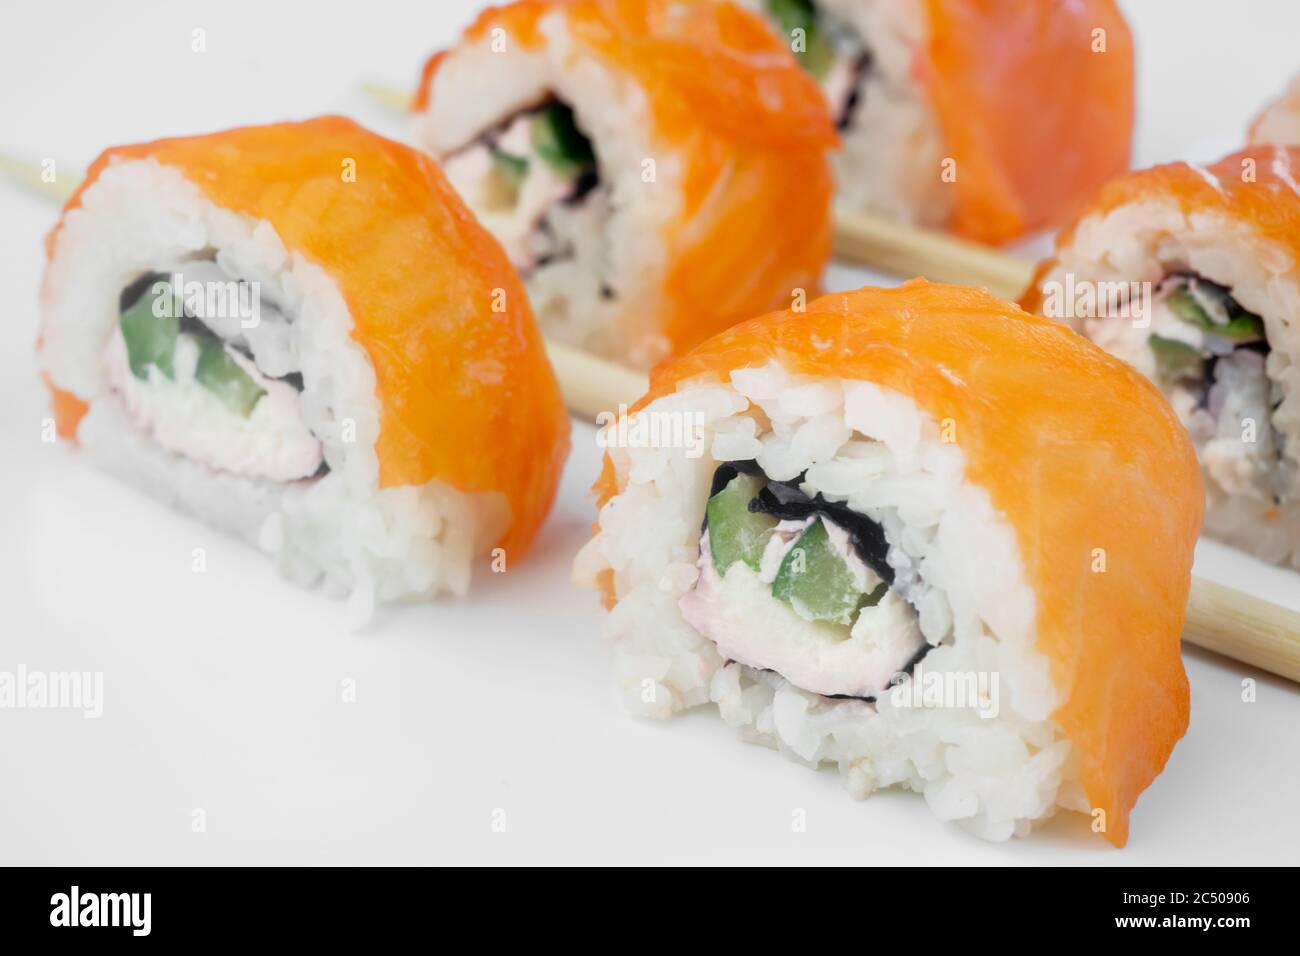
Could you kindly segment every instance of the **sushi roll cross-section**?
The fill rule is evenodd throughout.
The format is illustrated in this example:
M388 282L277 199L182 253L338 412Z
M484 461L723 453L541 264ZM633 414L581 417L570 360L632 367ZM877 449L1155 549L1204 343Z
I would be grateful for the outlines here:
M1080 0L1068 4L1026 0L746 0L746 6L764 13L824 93L844 146L836 154L837 206L846 213L870 212L912 224L945 229L982 242L1000 243L1057 223L1072 213L1102 182L1128 168L1134 119L1134 63L1131 33L1113 0Z
M521 284L498 244L474 220L433 163L419 152L372 134L346 119L329 117L109 149L97 160L49 237L38 360L51 392L59 432L97 464L155 496L261 547L291 579L351 595L362 618L375 601L464 593L475 557L496 546L512 557L524 551L548 511L568 447L569 424Z
M697 0L530 0L484 11L456 46L432 56L423 72L414 107L415 142L437 158L470 207L502 244L523 276L540 324L549 337L643 368L730 324L814 293L831 249L829 150L837 143L832 121L818 88L760 17L731 4Z
M1131 173L1110 183L1058 243L1055 257L1043 263L1024 300L1026 307L1064 321L1145 374L1161 388L1194 442L1204 471L1207 499L1206 532L1270 561L1300 567L1300 341L1296 328L1300 293L1300 149L1259 144L1210 165L1175 163Z
M746 739L765 743L810 766L835 763L855 796L894 786L920 791L935 814L992 841L1023 834L1061 808L1088 814L1092 830L1123 846L1133 804L1162 768L1188 722L1188 687L1178 647L1204 499L1195 454L1174 412L1143 376L1066 328L976 290L915 281L896 289L825 295L800 310L767 314L721 333L652 373L650 391L628 411L628 427L609 434L593 538L575 561L575 578L603 591L624 696L634 711L659 718L709 703ZM669 421L689 422L693 440L635 441L630 436L683 435Z

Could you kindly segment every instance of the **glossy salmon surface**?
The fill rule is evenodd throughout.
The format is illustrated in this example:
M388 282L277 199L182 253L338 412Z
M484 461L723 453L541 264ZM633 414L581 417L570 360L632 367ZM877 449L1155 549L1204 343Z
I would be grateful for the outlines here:
M925 0L929 24L928 51L915 67L938 118L947 157L953 160L955 200L950 229L960 235L988 243L1001 243L1066 220L1105 181L1129 168L1134 121L1134 54L1131 33L1113 0L1076 0L1067 4L1034 0Z

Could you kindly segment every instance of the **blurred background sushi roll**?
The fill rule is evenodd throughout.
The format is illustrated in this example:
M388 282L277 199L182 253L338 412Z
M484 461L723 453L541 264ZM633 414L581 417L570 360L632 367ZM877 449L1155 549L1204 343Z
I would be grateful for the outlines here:
M914 281L899 288L826 295L799 312L777 312L743 323L655 370L623 433L614 431L597 490L599 513L593 539L576 559L575 578L603 590L625 699L636 712L661 717L711 702L745 738L768 744L809 765L837 764L853 795L896 785L922 792L934 813L993 841L1021 835L1060 807L1091 814L1093 830L1122 846L1135 800L1160 771L1188 722L1188 687L1178 647L1204 498L1193 448L1168 404L1141 375L1060 324L1031 316L983 291ZM618 434L665 433L682 419L696 439L675 445L616 440Z
M551 503L568 445L569 425L521 284L497 243L474 222L434 164L417 151L381 138L339 117L112 148L98 158L47 240L48 266L43 282L39 363L52 395L57 426L88 458L140 488L262 548L291 579L350 595L361 618L376 600L413 599L466 591L473 557L498 544L516 554L527 546Z
M764 12L823 90L844 146L835 156L838 206L845 212L872 212L910 223L945 229L985 242L1003 242L1057 223L1104 181L1128 167L1134 120L1134 50L1128 26L1112 0L1081 0L1067 4L1025 0L746 0L747 6Z
M697 0L630 0L559 2L530 0L484 11L455 47L437 54L426 64L415 103L415 142L440 160L449 178L522 273L542 329L552 338L643 367L745 317L790 304L796 295L814 293L831 248L829 151L837 139L821 92L760 17L731 4Z
M1272 562L1300 565L1300 338L1295 319L1300 309L1300 149L1259 145L1207 166L1179 162L1131 173L1107 185L1074 226L1059 237L1055 257L1043 263L1025 299L1026 307L1066 322L1147 375L1161 388L1193 439L1203 466L1208 497L1206 532Z
M1283 93L1263 108L1252 122L1249 131L1248 142L1252 144L1268 143L1300 146L1300 75L1296 75Z

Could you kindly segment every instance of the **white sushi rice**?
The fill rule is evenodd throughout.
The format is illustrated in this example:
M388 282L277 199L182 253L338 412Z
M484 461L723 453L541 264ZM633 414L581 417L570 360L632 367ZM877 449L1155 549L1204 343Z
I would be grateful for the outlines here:
M943 226L950 218L955 191L941 177L944 148L942 133L925 89L918 83L914 66L928 42L928 22L923 4L917 0L819 0L819 6L855 33L873 57L855 114L842 134L842 149L834 156L837 179L837 206L847 212L870 211L904 222L935 227Z
M895 785L921 792L936 815L993 841L1020 835L1061 807L1087 812L1073 749L1051 717L1062 701L1050 677L1048 661L1034 646L1035 597L1027 583L1014 532L994 509L985 491L966 481L960 447L942 441L937 423L905 396L870 383L794 376L774 364L732 372L729 382L688 384L648 405L639 415L700 413L711 453L693 458L683 449L617 447L609 452L624 489L600 510L596 535L575 560L575 579L590 585L612 570L617 602L606 619L603 632L615 642L619 680L628 706L636 713L659 718L711 702L744 739L767 745L808 766L835 763L854 797ZM981 715L976 706L900 706L888 692L873 702L827 698L798 688L776 673L725 661L714 644L684 620L678 602L697 585L701 522L717 462L754 459L773 480L792 479L806 470L805 490L848 505L882 524L891 546L889 562L900 569L893 588L919 609L920 628L933 647L921 664L928 673L997 674L999 698L996 719Z
M549 221L559 245L572 247L573 255L527 271L518 260L533 309L547 337L647 367L665 355L669 346L656 324L668 265L663 243L652 240L679 218L683 158L650 139L651 124L646 97L639 86L575 46L562 11L543 16L538 27L547 40L541 49L525 50L512 38L488 37L456 47L435 73L429 108L415 116L412 133L415 144L442 160L472 145L482 133L553 97L568 105L596 154L601 184L578 205L555 207ZM473 210L478 191L462 183L457 186ZM518 241L515 229L508 229L505 241ZM505 51L493 51L493 42L505 42Z
M1241 306L1262 318L1270 350L1263 364L1271 389L1263 389L1248 365L1259 357L1243 355L1216 368L1224 393L1214 399L1219 414L1213 422L1175 389L1165 391L1197 448L1206 481L1207 504L1204 532L1273 562L1300 567L1300 340L1293 317L1300 315L1300 266L1285 248L1262 237L1242 222L1210 213L1185 214L1176 200L1150 199L1083 218L1055 268L1041 280L1045 288L1104 288L1103 282L1128 286L1133 281L1156 284L1173 272L1191 272L1228 288ZM1172 338L1178 331L1160 323L1159 309L1151 320L1111 314L1077 314L1077 303L1067 302L1067 314L1049 316L1066 322L1155 380L1155 362L1147 342L1153 330ZM1262 461L1269 474L1258 476ZM1275 161L1279 153L1259 161Z
M218 208L176 170L150 159L112 163L83 194L81 207L69 212L57 238L42 291L43 323L40 363L55 385L90 403L76 438L88 456L106 470L221 529L259 546L288 577L304 585L322 584L329 593L351 596L350 611L355 623L367 619L376 600L420 599L467 590L472 559L495 541L508 521L508 505L498 492L466 494L436 480L420 486L379 488L379 462L374 448L381 418L374 369L365 350L351 338L353 321L339 289L327 273L300 254L287 252L271 224ZM158 397L134 395L132 409L115 386L109 345L118 333L119 295L144 272L184 271L187 263L213 257L226 275L260 283L262 293L289 317L288 331L259 339L256 355L279 375L296 369L303 377L299 416L319 442L330 471L318 479L284 482L253 474L249 456L261 451L265 464L281 460L276 441L253 443L240 433L241 475L159 445L151 419L140 416L139 402ZM211 408L194 412L191 448L221 435L203 427ZM172 413L167 425L173 432L184 427Z

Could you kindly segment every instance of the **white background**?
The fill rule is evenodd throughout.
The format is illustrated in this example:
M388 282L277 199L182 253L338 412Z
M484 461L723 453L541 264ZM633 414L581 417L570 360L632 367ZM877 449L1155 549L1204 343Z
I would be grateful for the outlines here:
M530 560L502 575L483 575L468 600L387 610L361 635L343 628L340 604L277 580L263 558L89 469L68 447L40 443L46 401L33 362L43 235L57 214L45 200L0 183L0 283L6 304L0 340L0 670L103 671L106 709L98 721L64 710L0 710L0 863L351 862L759 862L919 864L1300 862L1300 693L1295 686L1191 649L1186 655L1193 697L1190 731L1134 812L1130 847L1114 852L1075 815L1055 819L1029 839L989 846L933 819L919 796L900 792L851 801L833 771L814 773L733 738L710 708L659 724L626 717L614 689L595 596L568 584L569 560L587 536L593 514L585 493L598 469L592 429L579 422L559 501ZM425 54L450 41L480 4L465 2L0 2L0 150L80 170L106 145L328 112L346 112L391 134L402 129L357 91L365 79L412 87ZM1215 158L1238 143L1251 113L1299 67L1300 5L1290 0L1137 0L1127 3L1141 58L1137 162ZM1198 572L1300 608L1300 577L1203 544ZM827 279L833 289L863 284L868 274L836 266ZM1242 678L1258 679L1258 702L1241 702ZM207 574L191 573L193 548L207 549ZM193 29L206 29L207 53L191 52ZM356 681L357 702L341 702L343 680ZM806 811L807 833L791 832L794 810ZM191 831L194 809L206 812L207 832ZM490 828L496 810L505 811L505 833Z

